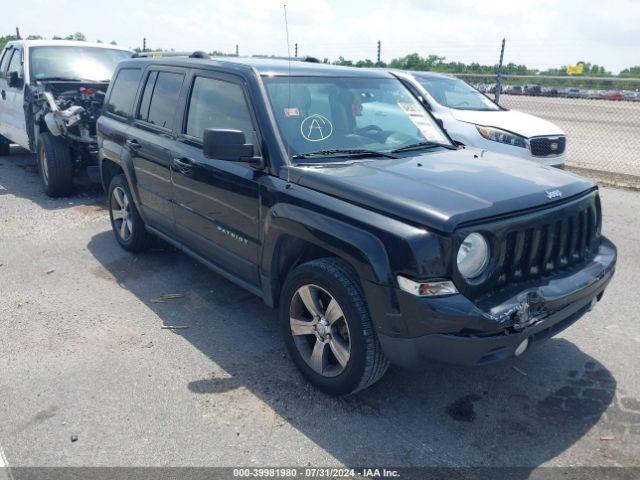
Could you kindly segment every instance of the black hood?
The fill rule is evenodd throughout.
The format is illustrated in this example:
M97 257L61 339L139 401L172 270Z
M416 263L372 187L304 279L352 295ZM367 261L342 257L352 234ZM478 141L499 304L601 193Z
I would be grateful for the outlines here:
M348 164L331 164L319 167L301 165L294 168L300 175L296 183L371 209L383 212L419 225L423 225L445 232L451 232L464 223L552 204L595 188L593 183L576 175L554 168L500 154L468 148L455 151L440 150L400 159L374 159Z

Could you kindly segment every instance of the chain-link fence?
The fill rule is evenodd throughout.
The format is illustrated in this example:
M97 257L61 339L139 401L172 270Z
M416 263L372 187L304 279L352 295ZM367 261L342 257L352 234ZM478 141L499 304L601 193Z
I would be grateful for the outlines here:
M500 104L506 108L525 112L549 120L564 130L567 136L567 166L590 174L605 182L636 187L640 187L640 79L584 77L503 76ZM460 75L460 77L494 99L495 93L495 76Z

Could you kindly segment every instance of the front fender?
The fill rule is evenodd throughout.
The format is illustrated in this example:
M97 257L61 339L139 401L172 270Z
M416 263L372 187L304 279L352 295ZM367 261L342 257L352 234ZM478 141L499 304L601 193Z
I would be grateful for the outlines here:
M397 301L393 287L393 269L385 245L375 234L339 218L293 204L276 204L269 211L264 220L264 244L261 269L264 299L267 304L272 306L276 304L284 278L279 278L278 267L280 260L279 256L292 253L283 251L287 246L282 242L293 239L300 240L321 248L346 261L355 269L360 279L372 320L378 332L395 332L397 328L398 312Z
M272 268L271 264L276 255L281 239L291 236L304 240L333 253L351 264L362 279L382 284L390 284L393 277L389 260L385 247L382 242L371 233L333 217L292 204L276 204L270 211L264 222L264 244L262 266L264 272L271 272Z

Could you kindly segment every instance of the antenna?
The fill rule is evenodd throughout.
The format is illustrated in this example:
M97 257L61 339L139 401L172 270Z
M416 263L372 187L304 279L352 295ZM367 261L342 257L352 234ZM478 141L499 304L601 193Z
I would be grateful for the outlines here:
M284 3L284 15L286 34L287 49L288 65L288 102L286 107L287 109L291 108L291 57L289 35L287 12L287 7ZM289 138L287 140L287 183L290 184L290 174L291 144L291 123L289 120L287 123L287 133Z

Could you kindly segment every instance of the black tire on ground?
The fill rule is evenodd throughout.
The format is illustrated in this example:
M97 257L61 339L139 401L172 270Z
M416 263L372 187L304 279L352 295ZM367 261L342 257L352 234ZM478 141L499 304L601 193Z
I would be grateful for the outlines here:
M1 136L0 137L0 157L5 156L9 156L10 154L10 142L5 138Z
M37 156L39 169L46 194L51 197L58 197L70 194L73 190L73 164L70 149L66 142L48 132L45 132L40 135Z
M146 229L145 224L139 213L135 204L125 175L120 174L113 177L109 185L107 193L109 212L112 228L117 241L123 249L132 252L139 252L145 250L151 245L153 238Z
M385 357L371 321L368 306L358 276L349 264L339 258L323 258L300 265L288 274L281 293L279 312L282 332L287 349L293 361L307 379L315 386L327 394L341 396L352 394L373 384L383 376L390 364ZM316 326L312 334L293 335L290 317L305 316L310 310L293 311L300 307L300 302L306 305L300 294L308 285L317 292L316 297L319 306L325 309L323 318L329 318L327 303L331 301L331 297L336 301L343 315L334 325L340 322L346 323L349 347L350 351L346 365L338 364L338 356L333 354L334 346L329 344L326 362L328 366L326 374L320 373L311 366L313 351L319 340ZM329 327L328 344L337 339L338 332ZM335 367L339 373L329 376L330 369ZM304 354L308 350L312 350L311 356ZM331 365L332 359L335 365Z

